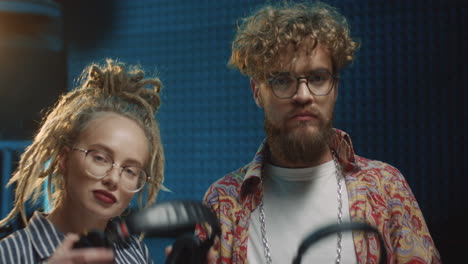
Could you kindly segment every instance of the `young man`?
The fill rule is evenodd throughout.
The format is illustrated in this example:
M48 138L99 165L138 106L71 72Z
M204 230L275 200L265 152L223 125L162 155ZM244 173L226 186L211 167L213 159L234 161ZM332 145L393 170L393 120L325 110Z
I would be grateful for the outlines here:
M217 263L291 263L302 240L310 233L327 224L347 222L364 222L378 229L384 240L384 245L379 243L376 235L362 232L344 232L321 241L306 252L302 263L377 263L380 257L380 247L385 246L388 254L387 263L440 263L440 257L427 228L421 211L405 179L397 169L383 162L366 159L355 154L349 136L344 132L333 128L333 114L338 92L338 73L352 61L358 44L351 39L346 19L330 6L321 3L311 4L283 3L279 5L267 5L242 21L232 46L230 65L251 78L250 82L256 104L264 110L266 138L261 145L252 162L218 180L207 191L204 201L219 215L223 234L214 249ZM197 232L203 238L207 231L198 226Z

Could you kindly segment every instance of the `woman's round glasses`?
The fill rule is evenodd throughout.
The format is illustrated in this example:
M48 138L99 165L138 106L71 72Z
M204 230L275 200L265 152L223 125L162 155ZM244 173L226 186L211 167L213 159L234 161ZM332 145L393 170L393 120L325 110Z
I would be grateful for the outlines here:
M112 158L105 152L97 150L90 150L78 148L73 148L73 150L81 151L85 153L84 164L86 173L93 178L97 179L101 179L105 177L111 171L113 167L119 168L120 182L122 188L129 192L137 192L143 188L146 182L149 178L146 173L143 169L137 166L131 165L122 167L118 164L113 162Z

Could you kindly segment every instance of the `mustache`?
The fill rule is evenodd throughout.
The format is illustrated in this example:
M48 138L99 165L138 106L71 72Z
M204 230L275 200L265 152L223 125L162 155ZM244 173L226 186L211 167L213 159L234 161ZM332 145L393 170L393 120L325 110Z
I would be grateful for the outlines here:
M300 115L307 115L314 116L320 118L322 118L323 117L321 112L318 109L310 107L308 108L298 108L291 110L291 112L287 114L287 117L290 118Z

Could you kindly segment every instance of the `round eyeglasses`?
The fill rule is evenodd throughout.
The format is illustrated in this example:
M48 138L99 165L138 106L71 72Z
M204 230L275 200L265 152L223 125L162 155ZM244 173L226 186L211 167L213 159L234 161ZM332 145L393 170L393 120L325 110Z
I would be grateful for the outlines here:
M146 182L149 178L143 168L131 165L122 167L118 164L113 162L112 158L106 153L102 151L96 150L90 150L78 148L72 148L75 150L80 151L85 153L84 164L86 173L93 178L98 179L102 179L115 167L119 169L120 183L123 189L129 192L137 192L143 188Z
M334 75L327 70L317 70L312 72L307 76L302 76L296 77L287 72L278 73L269 79L268 80L269 85L276 96L281 99L285 99L292 98L297 92L299 85L299 81L302 79L306 80L306 84L310 92L314 95L319 96L323 96L328 95L334 86L334 82L339 78L335 75Z

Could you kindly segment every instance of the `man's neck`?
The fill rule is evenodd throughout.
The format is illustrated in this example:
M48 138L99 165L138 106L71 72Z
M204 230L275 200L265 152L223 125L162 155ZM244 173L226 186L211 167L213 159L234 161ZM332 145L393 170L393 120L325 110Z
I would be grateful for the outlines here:
M282 155L278 155L270 151L270 155L269 162L273 165L280 167L289 168L303 168L314 167L325 163L333 159L333 156L329 148L326 148L325 150L315 157L311 157L308 161L299 161L287 160L287 158L283 158Z

